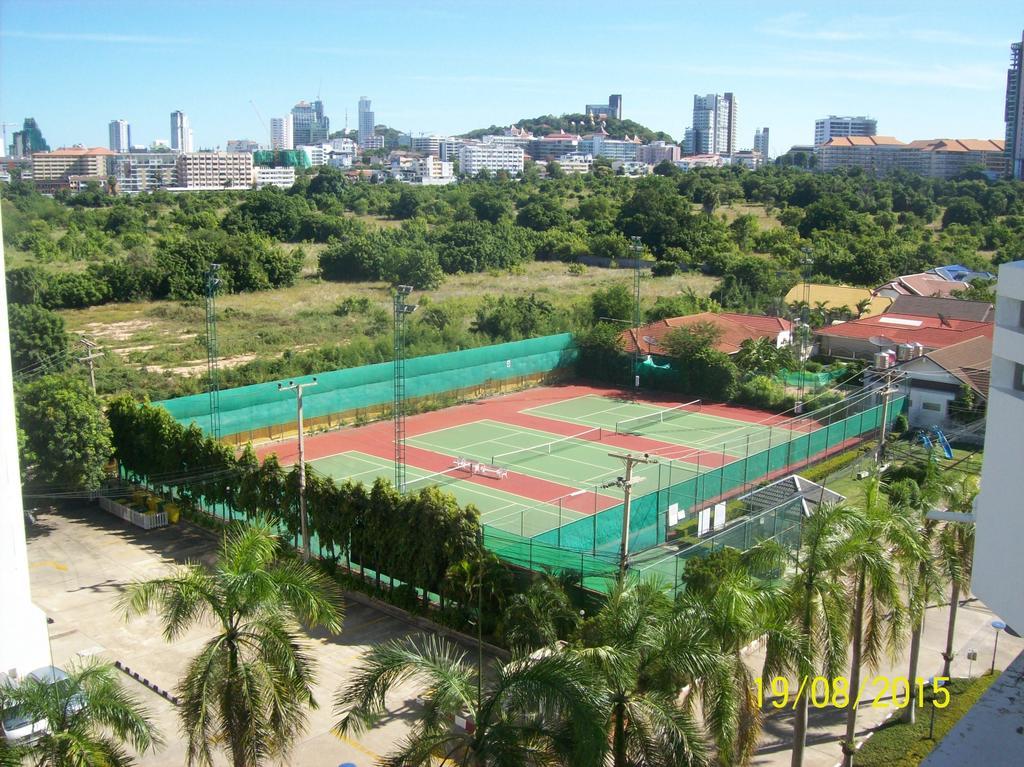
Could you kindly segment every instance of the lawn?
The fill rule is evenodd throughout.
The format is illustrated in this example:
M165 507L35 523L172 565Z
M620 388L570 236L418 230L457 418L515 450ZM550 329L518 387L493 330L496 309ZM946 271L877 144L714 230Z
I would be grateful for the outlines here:
M911 725L900 722L896 716L883 725L868 739L857 753L855 763L860 767L916 767L998 677L998 674L987 674L973 679L954 679L950 684L950 704L946 708L935 708L934 739L929 738L931 715L931 696L926 696L925 706L919 710L916 723Z

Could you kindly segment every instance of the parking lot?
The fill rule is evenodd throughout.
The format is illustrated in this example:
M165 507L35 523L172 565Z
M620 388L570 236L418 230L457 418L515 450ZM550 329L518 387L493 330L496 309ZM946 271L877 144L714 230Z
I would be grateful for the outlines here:
M26 521L33 599L52 621L49 627L53 664L63 666L78 656L97 656L126 665L161 688L173 692L190 658L194 656L213 630L194 629L171 645L163 640L158 619L149 615L126 623L114 606L126 582L166 575L174 565L188 561L211 562L217 543L215 535L187 523L147 532L133 527L89 504L37 511L35 525ZM343 685L362 654L376 644L421 630L414 626L371 607L347 601L343 632L338 637L310 639L320 669L315 696L321 708L309 714L307 733L297 745L287 764L299 767L333 767L348 762L363 767L373 764L378 755L387 753L405 732L415 696L414 687L401 688L389 704L392 715L363 736L343 738L329 732L333 722L332 703L335 691ZM185 744L178 733L178 721L174 705L125 674L123 684L148 706L167 743L160 751L139 758L142 765L184 765Z

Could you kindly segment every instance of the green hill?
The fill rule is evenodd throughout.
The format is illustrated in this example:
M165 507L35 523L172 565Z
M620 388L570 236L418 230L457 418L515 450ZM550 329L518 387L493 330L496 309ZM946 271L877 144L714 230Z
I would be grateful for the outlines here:
M591 132L600 126L600 122L581 113L573 113L559 116L549 115L522 119L515 123L516 128L529 130L536 135L540 136L561 130L583 134ZM627 135L632 136L636 135L646 142L661 140L672 142L672 138L668 133L654 130L628 119L622 120L607 118L604 122L606 131L614 138L623 138ZM503 132L508 126L492 126L488 128L482 128L470 131L462 135L467 138L479 138L485 135Z

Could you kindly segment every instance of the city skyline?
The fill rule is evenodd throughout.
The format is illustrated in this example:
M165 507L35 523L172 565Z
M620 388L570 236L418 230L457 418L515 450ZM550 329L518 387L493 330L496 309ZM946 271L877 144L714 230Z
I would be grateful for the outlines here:
M479 15L466 5L441 2L426 9L402 2L401 24L383 40L373 34L383 17L371 8L312 4L319 23L295 32L280 24L280 4L254 3L243 26L231 4L194 5L195 13L166 13L167 3L147 3L129 19L110 24L109 3L28 3L11 0L0 11L0 120L20 125L24 117L35 117L51 145L106 145L109 122L116 118L129 121L136 144L167 137L167 114L178 108L190 117L197 147L223 147L229 139L252 139L269 144L269 118L287 113L298 100L321 99L335 129L358 128L357 102L363 94L372 100L378 121L404 132L454 134L540 115L578 112L610 93L623 94L624 116L681 141L691 118L693 94L734 92L739 100L738 148L750 148L755 127L771 125L773 154L812 140L814 121L830 114L867 114L877 118L885 133L906 140L925 137L1001 138L1004 132L1003 104L1010 43L1019 40L1024 17L1009 1L979 14L956 7L935 15L932 5L916 4L897 15L863 6L860 15L834 15L802 2L775 13L741 3L724 3L715 19L701 19L674 5L649 4L626 23L577 20L576 8L558 9L527 38L502 41L480 33L521 24L542 6L529 2ZM594 67L557 32L571 24L574 30L604 35L611 42L595 54L602 66ZM118 72L117 87L103 86L111 72ZM371 30L338 37L337 29ZM686 47L673 31L686 27Z

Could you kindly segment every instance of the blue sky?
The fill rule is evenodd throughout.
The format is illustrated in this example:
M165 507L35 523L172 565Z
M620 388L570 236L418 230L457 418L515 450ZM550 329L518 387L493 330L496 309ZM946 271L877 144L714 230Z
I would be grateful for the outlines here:
M0 0L0 121L19 124L27 115L36 117L50 145L106 145L109 120L129 119L135 144L169 137L169 113L178 108L190 115L197 147L223 146L229 138L269 139L249 100L267 120L320 93L334 130L356 123L356 103L361 94L372 98L378 121L413 132L455 133L541 114L582 111L584 103L603 101L609 93L623 93L624 116L679 137L690 121L693 93L734 91L739 102L739 145L751 146L755 127L771 126L773 154L812 139L814 118L831 114L867 114L879 120L879 132L906 140L939 137L1002 138L1003 102L1010 43L1021 38L1024 10L1020 0L968 3L678 2L477 2L425 1L355 2L121 2Z

